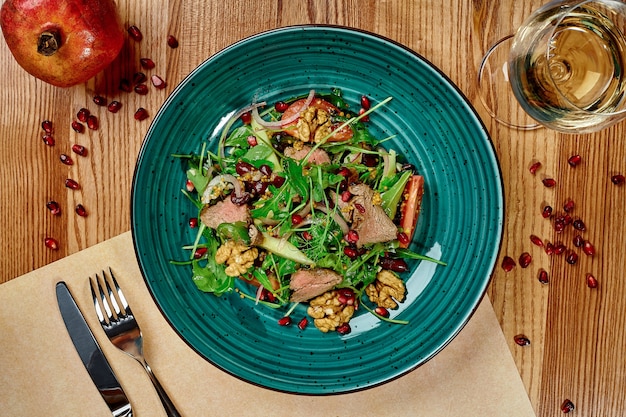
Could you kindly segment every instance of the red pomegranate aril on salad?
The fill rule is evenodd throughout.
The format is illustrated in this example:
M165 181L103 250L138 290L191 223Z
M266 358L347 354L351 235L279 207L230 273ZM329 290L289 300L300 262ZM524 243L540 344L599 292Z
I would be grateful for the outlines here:
M81 189L79 183L72 179L69 178L65 180L65 186L70 189L75 190Z
M137 26L133 25L128 28L128 33L131 39L136 40L134 41L140 42L143 38L142 32L140 30Z
M42 120L41 126L44 131L45 132L49 134L52 133L53 125L51 121L49 120L44 120L43 122Z
M519 260L520 267L525 268L529 266L532 260L532 256L528 252L524 252L520 255Z
M408 271L408 266L406 262L402 259L397 259L386 257L382 257L380 261L380 266L384 269L390 270L394 272L399 272L399 273Z
M361 107L365 110L369 110L371 106L371 102L370 100L367 96L363 95L362 94L360 101Z
M357 257L358 255L358 250L354 247L350 246L346 246L343 251L346 256L351 259L353 259Z
M277 101L274 106L276 111L280 113L284 113L289 107L289 104L283 101Z
M349 202L352 197L352 193L351 195L350 191L346 190L341 193L341 198L342 202Z
M405 247L407 247L408 246L410 242L409 238L407 234L403 232L401 232L397 234L397 236L398 242Z
M242 123L247 125L251 123L252 119L252 117L251 112L244 112L240 117Z
M74 120L71 124L72 129L78 133L83 133L85 129L83 124L78 121Z
M302 216L298 214L293 214L291 218L292 225L296 226L297 225L301 224L303 220L304 220Z
M529 170L531 174L535 175L537 171L541 168L542 164L538 161L533 163L529 166Z
M199 259L205 256L208 250L206 247L200 247L196 249L193 256L195 259Z
M42 137L43 142L48 146L54 146L55 144L55 140L53 136L49 134L44 134Z
M281 326L287 326L291 325L292 321L291 317L289 316L284 316L278 320L278 324Z
M359 238L358 233L354 230L349 230L346 234L344 238L348 243L355 244L357 243Z
M517 345L522 346L526 346L530 345L530 340L526 336L522 334L517 334L519 335L514 336L514 340Z
M81 204L77 204L75 208L75 210L76 214L82 217L86 217L87 215L87 211L83 205Z
M85 122L87 122L87 120L90 115L90 111L86 108L80 108L76 116L78 120L84 123Z
M61 211L60 205L56 201L52 200L51 200L46 203L46 208L54 215L60 215Z
M147 69L151 69L155 68L156 65L152 59L148 58L140 58L140 64L142 68Z
M167 40L167 44L170 48L175 49L179 46L179 43L176 37L172 35L168 35Z
M573 167L574 167L578 166L581 162L582 161L582 157L579 155L578 154L571 156L568 160L568 164Z
M251 164L247 162L243 161L236 162L235 169L238 175L243 176L252 173L255 169L255 167Z
M515 261L512 258L508 256L504 256L504 257L501 264L502 269L506 272L510 272L516 265Z
M83 157L87 155L87 149L83 145L75 144L71 148L73 152L80 156L84 156Z
M343 323L336 328L337 333L338 333L341 335L345 335L350 333L351 331L351 326L348 324L350 323Z
M63 164L68 165L73 165L73 162L72 158L65 154L61 154L60 156L60 160Z
M302 236L305 240L310 241L314 238L313 237L310 232L306 231L305 230L302 234Z
M198 219L195 217L193 217L189 219L188 223L190 228L194 228L198 227Z
M280 176L274 176L273 180L272 178L272 183L275 187L279 188L283 186L286 180L284 177Z
M44 240L44 245L48 248L52 250L57 250L58 248L58 244L57 240L51 237L46 237Z
M380 306L375 308L375 313L382 317L386 318L389 317L390 313L389 312L385 307L380 307Z
M247 143L252 147L259 145L256 137L252 135L251 135L247 137Z
M185 187L188 192L193 192L195 189L195 187L192 181L188 179L185 182Z
M369 122L370 120L369 115L365 115L363 114L367 111L365 109L361 108L359 111L360 120L363 122Z

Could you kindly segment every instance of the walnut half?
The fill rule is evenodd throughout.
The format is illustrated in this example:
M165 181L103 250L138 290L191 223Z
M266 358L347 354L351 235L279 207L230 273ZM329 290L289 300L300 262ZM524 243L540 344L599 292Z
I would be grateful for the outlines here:
M217 249L215 256L215 261L219 264L226 264L227 266L225 272L228 276L237 277L242 275L247 272L248 269L253 266L254 262L258 256L258 248L250 248L241 243L238 243L233 240L228 240Z
M354 305L349 305L341 303L339 299L339 292L335 290L331 290L311 300L308 307L307 312L310 316L314 318L314 325L321 331L325 333L334 330L341 325L349 322L355 311Z
M392 272L387 270L381 270L377 275L376 280L371 284L366 287L365 292L371 301L381 307L392 309L397 308L398 306L397 302L404 302L406 289L403 281Z

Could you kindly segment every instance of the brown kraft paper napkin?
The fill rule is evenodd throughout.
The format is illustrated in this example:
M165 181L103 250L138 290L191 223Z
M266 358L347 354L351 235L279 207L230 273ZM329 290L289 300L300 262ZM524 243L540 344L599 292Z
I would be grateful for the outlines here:
M329 417L402 416L447 417L457 415L468 417L530 417L535 415L488 298L484 299L469 322L456 338L438 355L409 374L381 386L356 393L319 397L280 393L249 384L219 370L194 352L173 330L164 319L146 288L136 261L130 231L107 241L0 285L0 402L3 416L45 417L56 416L105 417L111 414L89 377L68 335L56 303L55 283L62 280L66 282L130 400L136 417L166 416L155 391L141 365L108 342L95 316L87 278L109 267L113 269L142 329L147 361L183 416L312 416Z

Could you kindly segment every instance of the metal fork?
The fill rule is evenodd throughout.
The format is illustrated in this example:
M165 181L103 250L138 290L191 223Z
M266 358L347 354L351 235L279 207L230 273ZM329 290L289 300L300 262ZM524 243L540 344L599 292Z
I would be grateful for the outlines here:
M89 277L94 306L99 320L107 336L116 347L135 359L143 366L151 380L169 417L180 417L180 414L159 382L146 361L143 354L143 342L141 330L119 286L111 269L109 268L110 279L108 279L106 272L102 270L102 282L98 275L95 276L95 282ZM114 292L109 282L112 280Z

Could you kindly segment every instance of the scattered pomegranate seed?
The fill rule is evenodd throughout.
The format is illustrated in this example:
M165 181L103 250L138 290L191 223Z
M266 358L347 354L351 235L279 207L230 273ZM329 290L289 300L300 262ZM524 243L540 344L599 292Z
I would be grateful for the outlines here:
M90 115L87 120L87 125L89 129L93 130L97 130L99 126L98 120L96 116L92 115Z
M350 171L349 169L345 167L341 167L338 171L337 174L342 176L346 177L350 176Z
M156 66L153 60L149 58L140 58L140 64L142 68L147 69L152 69Z
M52 200L51 200L46 203L47 210L48 209L54 215L58 215L61 213L61 209L59 204L56 201Z
M248 145L252 147L257 146L258 142L256 137L253 135L251 135L247 137L247 141Z
M341 193L341 200L344 202L348 202L352 197L352 193L351 195L350 191L346 190Z
M129 92L133 91L129 80L125 78L122 78L120 81L119 86L118 88L122 91Z
M537 236L533 234L531 234L530 237L531 242L537 246L542 247L544 246L542 239Z
M43 122L42 120L41 126L44 131L49 134L53 132L52 131L53 126L51 121L49 120L44 120Z
M87 215L87 211L83 205L81 204L77 204L75 208L75 210L76 214L82 217L86 217Z
M151 81L154 87L158 89L164 89L167 85L167 84L160 76L156 75L152 75L151 77Z
M244 112L240 117L242 123L246 124L246 125L251 123L252 117L251 113L249 112Z
M572 226L577 230L581 231L585 231L586 229L586 227L584 223L581 219L576 219L578 220L573 221Z
M582 161L582 157L579 155L578 154L571 156L568 160L568 164L573 167L574 167L578 166L581 162Z
M121 109L122 105L119 101L111 101L108 106L107 108L109 112L114 113L116 113Z
M177 39L173 35L169 35L167 39L167 44L170 48L174 49L178 47L179 45L179 43Z
M346 246L343 251L345 255L352 259L356 258L358 255L358 250L355 248L350 246Z
M556 180L552 178L544 178L542 181L545 187L550 188L554 187L556 184Z
M564 400L560 407L561 411L564 413L568 413L574 410L576 408L575 407L572 401L568 399L567 399L565 400Z
M93 101L96 105L101 106L106 106L107 104L107 99L104 97L100 95L97 95L93 97Z
M144 83L147 79L147 76L142 72L135 72L133 76L133 83L136 84Z
M389 311L384 307L380 307L380 306L375 308L375 313L382 317L386 317L385 318L389 317Z
M51 237L46 237L44 240L44 242L45 246L49 248L49 249L56 250L58 249L58 244L57 240Z
M569 251L569 252L566 258L567 263L571 264L569 265L574 265L577 263L578 257L577 253L573 251Z
M575 235L573 239L573 243L575 247L582 247L584 243L584 240L581 235Z
M368 110L370 109L371 105L370 99L367 96L363 95L362 95L360 100L361 106L363 109Z
M274 106L276 111L280 112L281 113L285 112L288 109L289 105L289 104L283 101L277 101Z
M504 256L501 266L504 271L506 272L510 272L516 265L515 261L510 257L508 256Z
M55 140L53 136L49 134L44 134L42 137L43 142L48 146L54 146L55 144Z
M612 183L616 185L620 185L624 184L625 181L626 183L626 178L624 175L620 174L616 174L615 176L614 174L611 178Z
M139 94L140 95L144 95L148 94L149 90L147 85L143 83L141 83L136 85L135 85L134 89L135 93Z
M139 108L138 108L134 115L134 118L139 121L142 121L148 118L149 116L147 110L141 107Z
M363 122L369 122L370 120L369 115L365 115L366 116L363 116L359 119ZM363 115L364 114L366 110L362 108L359 111L359 115Z
M185 183L186 190L189 192L193 192L195 189L195 187L192 181L188 179L187 179Z
M522 334L517 334L519 335L514 336L514 340L517 345L522 346L526 346L530 345L530 341L526 336Z
M358 233L354 230L350 230L346 233L345 238L345 240L349 243L356 244L359 238Z
M313 237L310 232L306 231L305 230L302 234L302 236L305 240L309 241L313 239Z
M411 242L409 242L409 238L407 234L403 232L401 232L397 234L397 238L400 244L403 245L407 245Z
M547 242L544 249L545 249L546 254L549 255L549 256L554 254L555 249L554 245L550 242Z
M570 212L574 210L575 204L573 200L567 200L564 204L563 208L565 212Z
M278 320L278 324L282 326L287 326L291 325L292 321L292 319L288 316L284 316Z
M554 253L555 255L559 255L563 254L566 250L567 249L565 245L561 243L559 243L554 245Z
M76 190L80 189L80 185L74 180L69 178L65 180L65 186L70 189L75 190Z
M68 165L73 165L73 161L71 157L65 154L61 154L60 156L60 160L63 164Z
M87 122L87 120L90 114L90 112L89 110L85 108L81 108L77 113L77 115L76 116L79 121L83 122Z
M533 163L529 166L529 170L531 174L535 175L537 171L541 168L542 164L538 161Z
M299 321L298 326L298 328L301 330L305 330L309 322L307 318L305 317L304 317Z
M78 121L74 120L71 124L72 129L78 133L83 133L85 129L83 124Z
M591 288L597 288L598 286L598 282L594 275L590 274L592 273L587 273L586 276L586 282L588 287Z
M206 254L208 250L206 247L198 247L194 253L194 257L195 259L199 259L206 255Z
M540 269L538 273L538 281L543 284L548 284L549 282L549 277L547 271L543 269Z
M594 246L587 240L583 243L582 249L585 254L589 256L591 256L595 255L596 251Z
M136 41L139 42L143 39L143 37L142 33L138 27L134 25L133 25L128 28L128 33L131 38Z
M80 156L84 156L83 157L87 155L87 149L83 146L78 144L74 144L71 149L72 149L73 152Z
M519 260L520 267L525 268L529 266L532 260L532 256L527 252L524 252L520 255Z
M195 217L193 217L189 219L189 227L192 228L196 228L198 225L198 219Z
M304 220L302 216L298 214L293 214L291 218L292 225L295 225L293 226L300 224Z
M339 334L344 335L348 334L351 332L351 328L349 324L350 323L343 323L336 328L336 330Z
M547 218L549 218L552 214L553 209L551 206L547 205L543 207L542 213L542 217Z

